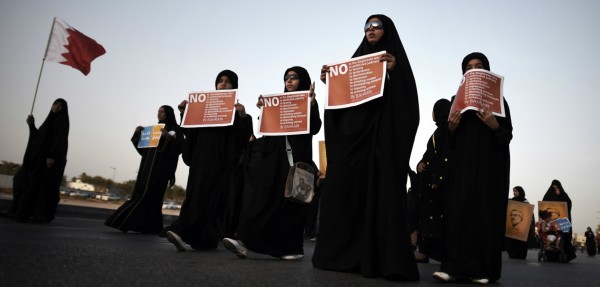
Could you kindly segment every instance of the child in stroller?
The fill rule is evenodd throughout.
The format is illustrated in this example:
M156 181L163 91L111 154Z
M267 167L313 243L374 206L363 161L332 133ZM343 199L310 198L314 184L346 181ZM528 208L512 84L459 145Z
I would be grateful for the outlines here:
M538 261L555 261L556 258L561 262L566 262L566 255L562 246L562 239L563 235L559 224L552 220L551 212L542 209L539 213L539 220L537 224L537 228L540 239L540 251L538 255Z

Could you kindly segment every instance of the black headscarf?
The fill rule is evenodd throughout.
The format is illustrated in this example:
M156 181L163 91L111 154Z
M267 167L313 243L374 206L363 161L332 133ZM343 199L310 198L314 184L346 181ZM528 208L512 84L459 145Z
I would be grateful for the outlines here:
M515 189L519 192L519 196L517 197L513 197L512 200L523 202L526 200L525 196L525 192L523 188L520 186L516 186L512 189Z
M487 58L483 53L478 52L475 52L468 54L463 60L461 65L463 74L466 72L466 67L469 61L473 59L477 59L481 60L485 70L491 71L490 70L490 66L489 62Z
M572 204L570 198L566 192L565 191L560 181L555 179L554 179L551 184L543 198L544 201L554 201L567 202L569 214L569 218L571 215L571 206ZM560 192L557 196L556 194L553 186L557 186L559 188Z
M433 112L435 120L436 126L444 125L444 124L448 123L449 114L451 105L450 101L446 99L439 99L434 105Z
M223 76L224 75L228 77L231 82L233 89L237 89L238 87L238 77L236 73L230 70L222 70L217 76L215 82L215 89L222 75Z
M174 110L171 106L167 105L164 105L160 107L163 108L165 112L166 116L165 120L159 121L159 123L164 123L167 130L172 130L176 128L178 126L175 115Z
M284 76L285 77L289 71L293 71L297 73L298 74L300 78L299 77L300 82L297 91L306 91L310 89L311 81L310 75L309 74L305 68L299 66L296 66L289 68L285 71ZM284 92L289 92L285 86L284 88Z
M58 98L52 104L61 103L63 108L59 112L55 113L51 109L47 117L38 130L36 138L33 144L34 155L38 153L36 151L47 150L47 151L45 156L56 160L66 160L66 158L68 147L68 137L70 125L67 102L63 98Z

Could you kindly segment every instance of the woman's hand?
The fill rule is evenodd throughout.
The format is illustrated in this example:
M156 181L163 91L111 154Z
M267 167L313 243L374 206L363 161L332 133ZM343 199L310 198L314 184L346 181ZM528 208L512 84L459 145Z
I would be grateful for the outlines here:
M425 171L426 169L426 163L424 162L420 162L417 167L418 174L419 173L421 173Z
M485 124L493 130L496 130L499 126L495 116L492 113L492 112L486 109L480 109L477 113L478 118L484 122Z
M244 105L240 104L238 99L238 101L234 106L236 110L240 116L242 118L246 117L247 114L246 114Z
M26 118L26 123L29 125L33 125L35 124L35 120L33 115L28 115L27 120Z
M321 69L320 80L324 83L326 83L326 73L330 72L329 71L329 66L325 65L323 65Z
M449 128L450 132L454 132L458 126L460 122L462 115L460 110L455 110L451 112L449 119Z
M257 105L256 103L257 108L260 108L258 109L262 108L263 104L264 105L263 97L261 94L258 98Z
M314 92L315 86L315 82L313 82L310 86L309 96L310 98L310 103L312 107L315 103L315 98L316 94Z
M183 113L185 110L186 106L188 102L187 100L183 100L178 106L178 111L179 109L180 113Z
M388 72L392 72L395 67L396 63L396 59L393 55L389 53L386 53L382 55L380 59L380 62L382 62L386 61L386 68Z
M144 128L145 127L139 126L137 128L136 126L135 132L137 133L141 132Z

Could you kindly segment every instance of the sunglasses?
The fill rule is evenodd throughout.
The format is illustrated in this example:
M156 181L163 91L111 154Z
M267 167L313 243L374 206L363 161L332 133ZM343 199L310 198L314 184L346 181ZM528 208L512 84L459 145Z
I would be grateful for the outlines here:
M285 75L284 77L284 81L288 81L290 79L294 80L296 79L300 79L299 75L297 74L291 74L289 75Z
M372 22L367 22L364 27L364 31L366 32L371 28L375 29L376 30L383 29L383 23L380 21L370 21Z

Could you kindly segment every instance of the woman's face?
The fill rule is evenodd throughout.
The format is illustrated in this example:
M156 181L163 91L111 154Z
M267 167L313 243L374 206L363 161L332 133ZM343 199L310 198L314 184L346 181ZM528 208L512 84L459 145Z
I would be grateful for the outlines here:
M468 71L472 69L484 69L484 67L483 62L479 59L472 59L467 63L465 71Z
M557 187L559 186L553 185L554 190L556 195L560 195L560 189Z
M290 92L297 91L300 81L299 75L294 71L291 70L287 72L288 73L284 76L285 86L287 91Z
M365 37L366 37L369 44L373 45L378 43L381 39L384 34L384 30L382 22L376 17L374 17L369 19L369 20L365 25Z
M54 113L59 113L63 108L63 104L60 102L57 102L53 103L51 110Z
M160 108L159 108L158 112L157 117L159 121L163 121L166 120L166 113L163 107L162 107Z
M233 86L230 79L225 75L222 75L219 79L218 83L217 84L217 90L230 89L234 88L233 87Z
M520 195L520 193L517 189L513 189L513 196L515 197L519 197Z

